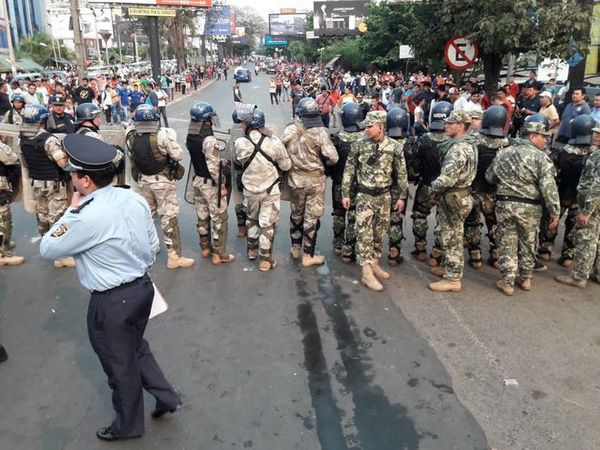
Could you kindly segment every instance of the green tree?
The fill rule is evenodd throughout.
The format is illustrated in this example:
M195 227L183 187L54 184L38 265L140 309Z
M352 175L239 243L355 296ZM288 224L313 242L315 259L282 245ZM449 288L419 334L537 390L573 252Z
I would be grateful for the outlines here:
M37 33L32 36L22 39L16 53L17 58L28 58L43 66L50 65L54 58L54 54L52 38L48 34L42 33ZM54 46L60 45L60 53L63 59L70 61L75 60L75 54L55 40Z

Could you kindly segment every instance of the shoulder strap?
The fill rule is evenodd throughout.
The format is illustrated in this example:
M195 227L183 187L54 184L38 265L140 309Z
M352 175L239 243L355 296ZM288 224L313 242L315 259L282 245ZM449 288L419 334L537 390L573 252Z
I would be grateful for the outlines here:
M259 153L270 163L277 169L278 167L275 161L260 148L266 136L262 134L260 140L256 144L251 140L249 136L245 136L254 146L254 151L250 157L243 166L242 173L247 169L258 153Z

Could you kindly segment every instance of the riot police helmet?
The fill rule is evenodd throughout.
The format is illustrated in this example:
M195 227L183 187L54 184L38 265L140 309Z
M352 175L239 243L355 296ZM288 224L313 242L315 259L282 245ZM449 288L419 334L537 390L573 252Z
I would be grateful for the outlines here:
M265 127L265 116L263 112L258 108L254 108L251 116L247 117L247 120L243 121L250 129L259 129Z
M193 105L190 110L190 116L192 121L201 122L205 121L209 119L217 114L213 107L209 103L203 102L198 102Z
M486 110L483 114L483 118L480 133L487 136L494 137L506 137L505 127L507 123L507 117L508 117L506 109L502 106L498 105L493 105Z
M48 109L44 105L28 104L24 107L23 118L24 123L31 124L35 124L44 123L47 119L49 115Z
M388 112L386 120L386 125L388 136L394 138L398 138L405 137L407 134L409 126L409 120L407 112L403 109L398 107L394 107Z
M432 110L431 115L431 122L428 128L431 131L444 131L445 127L445 123L444 120L449 117L453 109L453 105L451 103L444 101L440 101L435 104Z
M572 145L588 145L592 143L592 138L593 130L592 130L595 126L595 122L591 115L587 114L583 114L578 116L571 121L571 139L567 142Z
M298 103L296 107L296 113L300 118L310 116L316 116L321 114L320 109L315 99L311 97L303 97Z
M100 108L96 105L92 103L82 103L77 106L76 111L76 120L80 122L93 120L95 117L99 116L101 112Z
M342 125L345 131L352 132L360 131L360 127L359 123L363 121L363 112L360 106L356 103L352 102L349 102L342 106L341 115Z
M25 97L21 93L18 93L14 94L11 100L12 103L16 102L20 102L24 104L26 103Z
M231 116L232 116L232 120L234 124L241 124L242 122L239 117L238 113L236 109L234 109Z
M146 104L142 104L137 106L134 113L134 122L156 122L160 120L159 115L153 106Z

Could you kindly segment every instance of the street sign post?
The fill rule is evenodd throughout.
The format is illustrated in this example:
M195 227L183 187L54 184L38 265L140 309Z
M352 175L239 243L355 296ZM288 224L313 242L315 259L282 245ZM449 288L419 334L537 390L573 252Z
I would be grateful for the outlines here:
M444 58L448 65L452 68L459 71L465 70L475 64L478 54L478 49L476 44L463 36L457 36L448 40L445 47Z

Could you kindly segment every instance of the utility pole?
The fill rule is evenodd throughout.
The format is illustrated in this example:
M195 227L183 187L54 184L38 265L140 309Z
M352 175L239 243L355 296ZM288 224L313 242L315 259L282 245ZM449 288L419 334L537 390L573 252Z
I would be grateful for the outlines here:
M6 31L8 51L9 53L9 60L11 65L11 69L13 76L17 74L17 70L15 60L14 50L13 46L10 21L8 16L9 12L7 7L6 0L1 0L1 4L4 15L4 27Z
M79 17L79 7L78 0L70 0L70 7L73 26L74 40L77 58L77 64L79 68L78 75L79 82L81 83L82 78L86 76L87 72L85 65L86 58L85 47L83 41L80 25Z

